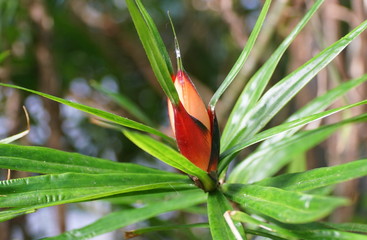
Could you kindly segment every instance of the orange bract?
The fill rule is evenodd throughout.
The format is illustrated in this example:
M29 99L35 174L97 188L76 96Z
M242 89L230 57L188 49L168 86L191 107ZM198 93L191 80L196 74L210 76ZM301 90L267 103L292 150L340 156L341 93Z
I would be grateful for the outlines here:
M174 84L179 96L180 102L177 106L173 105L168 101L168 108L171 124L181 153L198 167L208 172L216 171L217 164L219 153L219 133L217 123L216 125L215 113L207 109L196 89L186 73L180 69L173 80Z

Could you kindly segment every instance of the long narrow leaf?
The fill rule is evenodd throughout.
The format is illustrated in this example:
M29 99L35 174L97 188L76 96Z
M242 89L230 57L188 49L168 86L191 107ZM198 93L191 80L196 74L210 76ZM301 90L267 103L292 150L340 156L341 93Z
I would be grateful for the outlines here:
M219 191L215 191L208 194L208 216L211 234L213 239L236 239L234 235L229 226L225 220L224 216L223 216L225 212L233 209L229 202L223 194ZM242 226L238 225L237 227L244 235Z
M367 176L367 159L364 159L336 166L330 167L319 168L300 173L284 174L276 177L265 179L259 182L255 183L256 185L267 186L275 187L280 188L287 190L298 191L306 191L326 186L335 184L357 178Z
M95 82L92 82L91 85L100 92L106 95L114 102L127 111L138 120L145 124L152 126L155 124L151 121L151 120L140 108L140 107L128 98L121 94L110 91L107 89L102 87L99 83Z
M345 36L318 54L313 58L286 77L264 94L264 95L259 101L238 124L236 133L233 138L234 140L223 149L226 150L241 141L248 140L264 127L282 107L286 104L320 71L329 63L354 39L367 28L367 21L365 21Z
M231 215L234 220L240 221L246 223L250 223L249 227L252 229L261 228L265 231L269 231L269 233L278 235L288 240L304 239L317 240L321 239L340 240L347 240L351 239L360 240L366 240L367 236L353 233L349 233L345 231L353 231L353 226L359 225L350 224L346 225L343 231L337 230L338 223L335 227L330 227L328 223L319 223L303 224L295 225L276 223L274 224L261 221L250 216L245 213L237 211L233 211ZM357 226L355 229L359 229Z
M193 189L195 188L188 178L179 174L173 175L165 175L141 173L115 174L116 173L102 174L87 174L67 173L65 174L55 174L9 180L0 182L0 191L2 195L0 198L0 208L7 207L19 207L43 205L51 206L52 205L89 200L110 196L118 194L132 192L155 189L164 189L170 191L175 191L175 185L178 189L181 186Z
M248 112L256 103L260 97L268 83L275 69L284 53L289 46L319 8L324 1L325 0L318 0L310 9L303 18L292 31L284 40L276 50L260 69L255 73L248 83L238 99L237 102L230 115L222 135L222 144L224 148L230 143L230 139L239 131L238 127L239 123L245 116Z
M145 228L142 228L126 232L125 233L125 239L128 239L133 238L139 236L143 234L160 231L167 231L181 229L185 229L190 228L188 229L195 228L209 228L209 224L207 223L195 223L193 224L173 224L158 226L149 227Z
M326 108L330 106L336 99L342 96L349 91L354 88L363 83L367 80L367 74L361 75L361 77L347 81L328 91L324 94L314 99L305 106L290 116L285 122L288 122L317 113L322 112ZM292 135L299 130L301 126L281 134L279 134L263 142L260 146L260 148L279 141L283 138Z
M143 173L141 172L152 174L156 173L159 174L171 174L167 172L130 163L119 163L112 161L88 156L75 153L70 153L43 147L35 147L0 144L0 168L6 168L16 170L40 173L64 173L68 172L81 173Z
M224 80L211 99L209 103L211 107L211 108L215 108L216 103L224 92L233 81L241 69L244 65L254 45L267 14L268 10L270 6L271 0L266 0L258 18L253 30L245 46L236 62Z
M146 23L154 38L159 50L163 57L168 68L170 74L172 75L173 73L173 69L171 61L169 55L161 37L155 24L153 20L150 16L146 9L144 7L141 1L142 0L135 0L135 2Z
M215 184L208 174L204 171L195 165L182 155L173 149L166 145L148 136L135 132L125 130L123 132L125 135L127 137L139 147L153 156L164 162L169 165L186 173L190 175L198 177L204 185L210 188L213 188Z
M81 240L86 239L124 227L134 223L142 221L166 212L172 211L203 203L206 200L207 196L201 192L194 191L192 192L186 192L183 194L179 193L174 197L167 199L135 209L118 211L105 216L93 223L79 229L75 229L64 233L58 236L45 238L49 240L72 240L76 239Z
M161 40L156 40L160 38L158 34L153 22L148 15L140 1L126 0L127 5L140 39L142 43L155 75L163 90L167 96L173 104L177 105L179 101L178 95L171 78L172 74L170 71L172 71L171 65L167 63L167 52Z
M60 98L44 93L29 89L14 85L8 84L0 83L0 86L9 87L30 92L49 99L63 104L74 108L93 115L109 121L128 128L136 129L141 131L150 133L161 137L169 141L172 141L172 139L161 132L155 129L145 125L123 117L98 109L78 103L67 100Z
M233 220L239 221L245 223L251 224L256 226L256 228L261 228L273 234L276 234L281 237L285 238L289 240L298 240L297 235L288 230L289 229L282 228L273 224L268 223L264 222L252 217L249 215L243 212L237 211L233 211L229 213L231 214L230 215ZM250 225L251 228L255 228L253 227Z
M286 132L294 128L303 126L309 123L326 117L341 111L365 104L367 104L367 100L365 100L360 102L333 109L324 112L318 113L298 119L290 122L286 122L282 124L264 131L252 137L248 140L244 140L240 142L226 151L221 154L221 159L223 159L219 164L219 170L220 172L225 169L225 168L233 158L228 156L232 156L236 154L245 148L251 145L274 136L281 133Z
M1 211L0 214L0 222L3 222L14 218L22 215L32 213L36 211L36 209L32 208L26 208L22 209L16 209Z
M274 174L287 164L289 159L307 150L325 139L342 126L346 124L363 121L367 121L367 114L365 114L334 124L328 125L312 130L301 132L293 136L284 139L269 146L260 149L252 154L238 165L236 167L230 175L229 181L235 183L248 183L261 180Z
M293 121L316 113L322 112L326 108L332 104L336 99L342 96L347 92L357 86L361 84L367 80L367 73L361 77L346 82L338 86L313 100L308 104L289 117L286 121L287 122ZM265 148L270 151L274 148L267 148L269 146L275 144L279 144L284 138L289 137L296 133L303 126L300 125L282 133L276 135L268 139L261 143L259 147L248 157L257 156L255 161L262 162L266 162L267 169L271 169L273 167L269 165L277 166L279 162L284 162L285 159L278 159L278 157L282 158L288 156L289 152L289 148L277 148L277 150L275 154L265 152L261 149ZM245 159L241 162L246 162L248 159ZM279 167L274 167L274 169L279 169L280 165ZM284 153L281 152L281 149L284 149ZM260 172L264 173L263 168ZM233 160L228 158L227 161ZM262 155L265 159L261 159ZM226 162L225 160L220 166ZM261 153L259 154L256 153L261 151ZM249 160L251 163L253 160ZM270 159L270 155L271 157L271 162ZM264 174L268 176L270 175ZM309 143L308 141L305 142Z
M337 207L345 205L349 202L346 199L305 194L298 192L287 191L276 188L253 185L231 184L224 184L222 188L225 195L235 202L239 204L246 209L249 209L286 223L304 223L314 221L322 218L328 215Z

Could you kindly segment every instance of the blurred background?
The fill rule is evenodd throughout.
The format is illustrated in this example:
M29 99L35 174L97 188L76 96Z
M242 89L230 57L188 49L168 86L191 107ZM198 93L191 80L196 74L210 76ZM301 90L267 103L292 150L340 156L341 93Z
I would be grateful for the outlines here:
M124 0L0 0L0 53L8 50L11 54L0 65L0 82L11 83L89 105L146 123L170 134L165 98L151 69L129 15ZM181 48L185 68L192 78L206 103L231 68L245 44L263 4L261 0L150 0L143 2L157 26L174 61L173 36L167 14L168 10L176 29ZM23 104L31 116L31 132L19 142L24 145L43 146L105 158L115 161L132 162L159 168L168 168L138 149L118 132L95 125L90 117L78 111L21 91L0 87L0 139L23 131L26 127L26 119L22 109ZM273 77L271 84L275 83L311 58L322 49L340 38L367 18L367 2L363 0L327 0L308 25L296 39L284 56ZM278 0L273 2L264 28L246 65L237 80L222 97L217 109L219 122L222 128L235 101L249 77L261 66L302 17L313 1L295 0ZM115 208L124 207L96 201L86 204L78 204L42 209L35 213L0 224L0 240L19 239L37 239L58 234L63 231L83 226L94 221ZM284 121L286 117L315 97L343 82L366 73L367 65L367 34L365 32L308 85L297 96L268 126L276 125ZM366 140L367 136L366 125L347 126L317 147L307 152L307 168L334 165L367 157ZM351 198L353 204L349 207L339 209L330 219L337 222L351 221L367 223L367 179L360 179L338 186L335 194ZM332 106L335 107L367 99L367 86L363 85L353 90ZM196 239L188 230L171 233L155 233L139 239L172 239L173 234L182 234L182 239ZM362 107L313 124L331 123L366 110ZM151 221L161 222L166 220L179 222L195 215L175 213ZM93 239L121 239L124 232L120 230ZM126 103L133 104L133 109L140 109L144 116L135 114L126 107ZM12 178L24 177L31 174L22 172L12 172ZM6 170L0 170L0 179L6 179ZM202 231L203 236L208 236L208 232ZM119 105L116 98L124 103Z

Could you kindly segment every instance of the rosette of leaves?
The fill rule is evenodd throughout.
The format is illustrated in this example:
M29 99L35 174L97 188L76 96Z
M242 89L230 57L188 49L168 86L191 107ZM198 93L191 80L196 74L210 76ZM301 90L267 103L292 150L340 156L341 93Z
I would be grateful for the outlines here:
M215 128L215 110L217 102L244 65L256 41L272 1L266 0L246 45L230 71L206 107L187 110L203 103L197 103L199 97L181 67L175 74L167 51L154 23L140 0L125 0L138 34L155 75L172 107L171 120L178 142L153 127L111 113L19 86L4 84L0 86L15 88L33 93L91 114L119 127L126 137L144 151L181 172L170 172L129 163L122 163L46 148L0 144L0 167L10 169L39 173L42 175L0 182L0 220L5 221L41 208L62 204L98 200L117 200L132 204L137 199L145 203L142 207L115 211L80 229L75 229L47 239L87 239L170 211L187 209L194 206L206 206L207 223L153 226L129 232L128 236L135 236L146 232L199 227L209 228L213 239L247 239L252 236L261 236L273 239L367 239L365 235L356 233L367 233L367 226L359 224L333 224L319 221L336 209L349 203L348 199L327 195L323 189L341 182L367 175L367 158L341 165L273 176L282 168L288 164L291 158L318 144L343 125L367 121L367 114L350 117L338 122L309 130L302 129L306 124L359 105L367 104L367 100L332 109L326 110L335 100L366 80L367 74L344 83L316 98L290 116L288 120L277 126L264 130L265 125L319 72L323 69L354 39L367 28L367 21L363 22L345 36L329 46L266 91L269 80L287 48L322 4L322 0L316 0L306 14L246 85L233 108L219 141L213 143L213 138L219 138L219 133ZM244 148L262 142L252 154L238 162L228 172L228 166ZM178 73L188 86L188 90L176 83ZM190 125L196 135L192 137L189 130L177 129ZM204 153L201 157L200 149L204 146ZM219 153L211 153L216 146ZM195 101L186 106L187 101Z

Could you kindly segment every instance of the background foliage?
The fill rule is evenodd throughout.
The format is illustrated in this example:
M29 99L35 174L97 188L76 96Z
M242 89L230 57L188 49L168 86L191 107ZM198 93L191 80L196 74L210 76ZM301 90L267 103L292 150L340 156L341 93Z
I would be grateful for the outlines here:
M1 0L0 5L0 52L10 50L10 56L0 65L0 82L11 83L76 101L148 123L158 127L169 135L165 98L152 72L123 0L105 1L81 1ZM262 5L262 1L228 1L222 0L200 1L168 1L143 1L156 23L168 49L173 57L173 39L166 11L170 11L181 45L185 67L207 103L230 69L248 38ZM0 139L19 132L26 127L21 107L24 103L31 115L31 133L20 141L24 144L44 146L127 162L133 162L162 169L167 167L148 155L140 151L120 133L94 125L86 115L72 109L24 92L0 88ZM362 0L351 1L327 1L287 51L271 80L272 85L305 62L321 50L347 33L367 17ZM219 123L223 127L233 104L244 84L256 69L260 67L309 8L307 1L274 1L270 13L271 20L267 21L246 66L240 74L242 81L235 82L224 95L217 107ZM361 76L366 70L367 38L364 32L361 37L356 40L312 82L269 123L268 127L277 125L310 100L346 80ZM366 125L355 125L342 128L339 132L306 154L307 166L293 164L288 167L292 171L324 166L331 166L366 157ZM347 182L336 189L337 195L348 197L354 201L351 207L342 208L331 216L331 220L338 222L353 221L367 224L366 179ZM45 229L34 227L39 221L29 215L0 224L0 239L9 239L13 236L21 236L26 240L50 235ZM69 220L71 215L91 206L76 204L57 208L57 213L51 217L57 228L53 234L73 227ZM366 85L360 85L332 107L337 107L366 99ZM196 216L189 213L177 213L148 220L157 223L168 218L178 223ZM325 119L324 123L336 122L344 117L364 112L366 107L359 107ZM147 235L148 239L170 237L171 232L161 232ZM23 177L30 173L12 172L12 178ZM97 215L110 211L110 206L104 206L103 210L97 210ZM189 232L178 231L173 234L180 234L193 239ZM116 91L124 95L123 99L116 97ZM142 109L135 114L128 109ZM112 101L107 95L115 96L117 101ZM2 171L2 179L6 179L6 171ZM241 154L246 156L251 149ZM118 231L116 237L121 236L122 232ZM202 210L192 208L192 212ZM115 203L120 207L122 203Z

